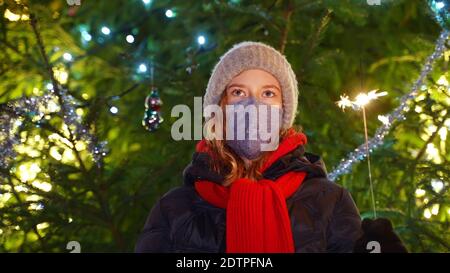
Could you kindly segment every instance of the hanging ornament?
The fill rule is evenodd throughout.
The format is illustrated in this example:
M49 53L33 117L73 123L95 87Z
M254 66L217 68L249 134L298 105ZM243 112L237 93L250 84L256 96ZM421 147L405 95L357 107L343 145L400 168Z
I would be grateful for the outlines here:
M150 94L146 97L145 102L145 110L144 117L142 121L142 124L147 131L153 132L157 130L163 121L160 110L161 109L162 101L159 95L158 90L154 87L152 87Z
M427 1L429 6L432 11L436 21L445 29L449 30L450 28L450 0L429 0Z

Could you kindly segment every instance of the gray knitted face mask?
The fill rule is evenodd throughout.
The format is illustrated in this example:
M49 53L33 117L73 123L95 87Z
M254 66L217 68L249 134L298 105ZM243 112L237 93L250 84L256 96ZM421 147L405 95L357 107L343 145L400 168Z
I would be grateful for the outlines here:
M263 151L274 151L278 146L279 136L279 132L282 120L283 111L281 107L274 106L257 101L252 96L226 106L226 144L239 156L252 160L260 156Z

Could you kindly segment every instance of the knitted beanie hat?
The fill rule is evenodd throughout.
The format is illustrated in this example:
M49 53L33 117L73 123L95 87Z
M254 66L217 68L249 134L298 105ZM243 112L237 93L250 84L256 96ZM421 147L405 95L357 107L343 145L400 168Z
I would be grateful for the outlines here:
M271 74L278 79L282 90L283 112L283 118L281 128L286 129L292 126L296 115L298 100L298 85L296 77L291 67L285 56L271 46L260 42L245 41L236 44L223 55L220 58L219 62L215 65L208 83L204 99L204 107L211 105L217 105L226 87L233 78L245 70L252 69L262 69Z

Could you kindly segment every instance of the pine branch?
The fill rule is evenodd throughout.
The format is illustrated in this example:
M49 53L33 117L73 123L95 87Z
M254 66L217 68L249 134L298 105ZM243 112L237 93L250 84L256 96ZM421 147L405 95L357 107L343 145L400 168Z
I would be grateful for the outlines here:
M70 136L70 140L73 145L73 150L83 172L84 173L88 183L92 184L94 190L93 191L98 200L101 207L109 228L112 233L119 248L122 249L124 248L124 242L123 237L114 222L113 216L110 213L108 204L107 199L104 198L105 191L99 188L97 183L93 183L94 181L90 179L88 172L83 162L79 153L75 147L75 138L73 133L69 127L68 130ZM56 80L53 73L53 68L45 51L45 47L37 25L37 19L34 14L30 14L30 23L32 27L36 40L48 74L53 84L53 89L59 100L63 113L67 113L67 109L65 109L64 99L59 88L59 84Z
M281 37L279 48L280 53L284 53L288 37L288 35L290 28L291 21L291 17L294 11L294 5L293 1L291 1L289 0L289 1L284 12L284 17L283 15L285 22L285 26L282 32Z
M64 104L62 95L59 88L59 84L55 77L54 78L53 68L49 61L49 59L46 53L43 41L37 26L37 19L35 15L34 14L30 14L30 24L32 28L34 34L37 41L37 44L43 60L46 71L53 85L53 89L58 98L60 104L62 108L64 108Z

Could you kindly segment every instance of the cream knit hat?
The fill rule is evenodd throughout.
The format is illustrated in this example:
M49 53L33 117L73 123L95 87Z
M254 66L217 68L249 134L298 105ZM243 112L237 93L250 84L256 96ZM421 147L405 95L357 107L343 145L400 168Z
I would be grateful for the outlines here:
M285 56L271 46L260 42L245 41L236 44L223 55L220 58L219 62L215 65L208 83L204 99L204 107L211 105L217 105L226 87L233 78L245 70L252 69L262 69L272 74L279 81L282 90L283 112L283 118L281 128L286 129L292 126L296 113L298 101L298 85L296 77L290 65Z

